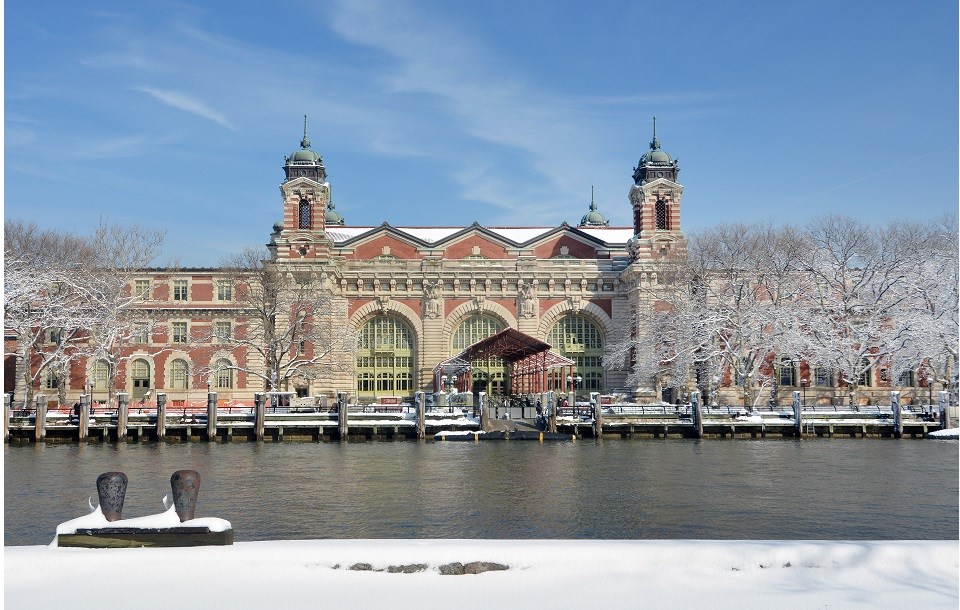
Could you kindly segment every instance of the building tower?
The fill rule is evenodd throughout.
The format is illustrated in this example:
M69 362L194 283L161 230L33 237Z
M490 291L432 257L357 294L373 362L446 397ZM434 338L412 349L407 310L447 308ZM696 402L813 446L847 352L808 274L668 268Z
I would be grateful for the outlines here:
M284 166L285 178L280 188L284 203L283 219L274 225L269 247L275 260L326 259L331 245L325 234L327 213L330 200L330 189L322 157L312 149L307 130L307 118L305 114L304 119L304 133L300 148L285 158Z
M683 247L684 241L680 225L680 209L683 187L677 182L679 171L679 162L661 149L656 132L656 117L653 122L653 136L649 149L641 158L633 172L634 185L630 188L629 197L633 208L634 226L634 256L639 259L662 257Z

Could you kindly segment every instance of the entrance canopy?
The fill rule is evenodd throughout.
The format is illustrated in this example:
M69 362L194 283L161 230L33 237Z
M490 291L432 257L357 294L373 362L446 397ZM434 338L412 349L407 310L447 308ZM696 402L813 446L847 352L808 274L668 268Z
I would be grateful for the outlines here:
M561 368L561 386L563 377L562 368L567 367L570 375L574 370L575 362L550 350L551 345L512 328L511 327L469 346L456 356L443 361L436 366L433 370L436 388L441 390L443 383L441 379L445 376L460 391L468 391L472 387L471 362L482 359L499 358L506 362L509 368L510 386L512 393L532 393L546 391L551 381L548 371Z

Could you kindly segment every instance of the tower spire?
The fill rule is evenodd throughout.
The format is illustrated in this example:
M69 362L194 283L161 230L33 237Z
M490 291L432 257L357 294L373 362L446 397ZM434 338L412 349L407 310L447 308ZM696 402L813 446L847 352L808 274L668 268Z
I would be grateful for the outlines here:
M594 195L594 185L591 185L591 198L590 211L596 211L597 209L595 202Z
M650 144L651 150L657 150L660 148L660 144L657 138L656 131L656 118L654 115L653 120L653 138Z
M311 144L308 137L307 120L307 116L305 113L304 118L304 134L300 144L301 144L301 148L305 149L309 149Z

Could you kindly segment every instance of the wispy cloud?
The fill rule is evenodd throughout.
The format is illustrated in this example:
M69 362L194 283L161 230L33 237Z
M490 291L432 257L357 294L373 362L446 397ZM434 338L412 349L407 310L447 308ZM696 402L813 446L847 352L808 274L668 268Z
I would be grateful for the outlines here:
M618 181L611 168L630 161L611 159L611 138L624 136L610 131L602 106L701 102L709 94L669 94L624 96L593 99L547 89L509 64L509 58L499 56L469 34L465 26L399 2L349 0L337 3L330 26L348 41L382 51L391 61L381 62L379 76L387 96L427 95L437 110L431 120L450 129L449 140L472 140L476 145L497 147L496 153L487 157L509 159L500 163L484 163L471 154L459 154L450 166L451 178L460 185L460 197L492 206L514 221L545 222L545 212L552 222L556 216L569 217L589 202L589 184Z
M230 130L237 130L236 126L223 114L211 108L204 103L181 92L166 90L162 90L150 87L136 87L135 90L142 92L169 106L198 116L214 122Z

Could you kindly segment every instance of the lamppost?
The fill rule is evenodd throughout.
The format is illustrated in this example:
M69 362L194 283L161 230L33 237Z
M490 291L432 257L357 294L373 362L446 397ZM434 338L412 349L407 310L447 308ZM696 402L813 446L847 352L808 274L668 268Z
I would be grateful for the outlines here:
M809 384L809 380L807 378L803 378L802 380L801 378L801 385L803 394L802 407L805 407L805 401L806 403L805 395L806 389Z
M575 375L567 375L568 391L570 395L570 402L571 402L575 412L576 412L576 389L582 381L584 379L579 374Z
M928 375L926 379L928 387L928 397L929 395L928 401L930 412L933 413L933 390L934 378Z

